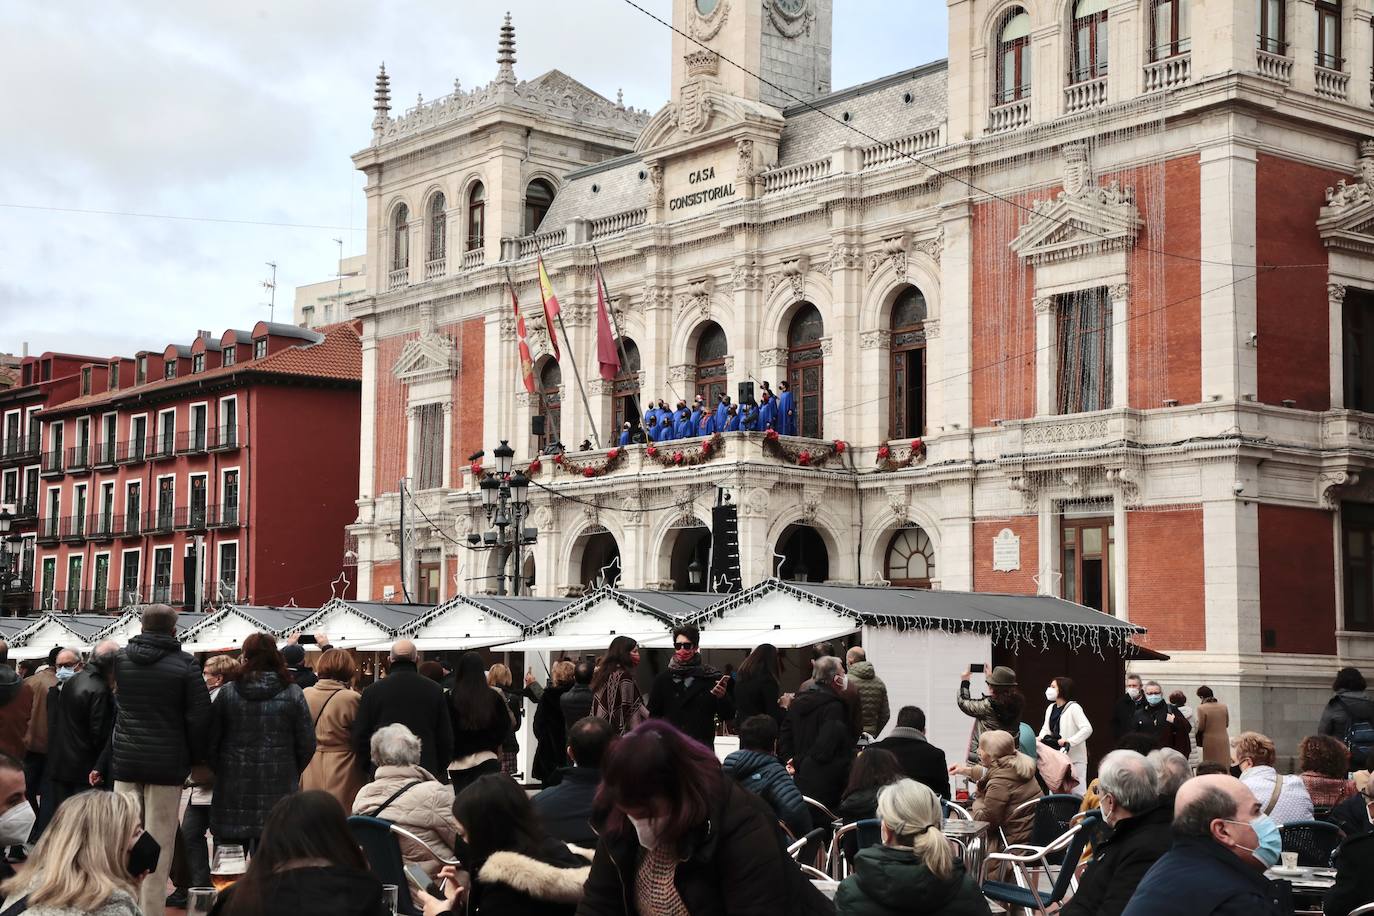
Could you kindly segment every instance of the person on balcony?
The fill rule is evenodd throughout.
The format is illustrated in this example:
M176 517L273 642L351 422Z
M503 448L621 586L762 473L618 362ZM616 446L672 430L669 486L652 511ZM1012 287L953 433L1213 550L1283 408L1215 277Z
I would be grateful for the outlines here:
M655 441L660 442L666 442L670 441L674 438L672 416L667 410L660 410L658 418L658 429L655 437Z
M752 404L744 405L740 422L740 430L747 432L754 432L759 430L759 412L757 407Z
M715 419L716 431L721 432L725 431L730 403L728 395L720 394L718 397L717 405L715 409Z
M740 420L738 412L738 408L734 405L729 405L724 431L728 433L740 431Z
M713 411L703 406L700 416L698 430L698 434L704 438L712 436L717 430L715 422L715 415Z
M693 405L688 420L687 430L689 435L695 435L700 428L703 399L700 394L693 399Z
M775 427L780 435L796 435L794 397L786 380L780 380L777 398L777 417Z
M767 383L764 383L764 387L761 393L757 419L757 430L764 431L775 428L777 417L777 407L771 391L767 387Z
M688 408L684 399L679 399L675 413L674 432L675 438L684 439L691 437L692 429L690 424L691 412Z
M629 445L631 440L631 424L627 421L622 424L622 428L619 434L618 441L619 447L625 447Z

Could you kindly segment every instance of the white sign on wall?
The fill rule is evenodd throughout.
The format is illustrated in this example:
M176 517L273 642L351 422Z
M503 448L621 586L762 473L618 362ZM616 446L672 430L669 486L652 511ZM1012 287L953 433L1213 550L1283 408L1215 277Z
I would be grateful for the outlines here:
M1003 528L994 539L993 546L993 570L1003 572L1018 571L1021 567L1021 557L1020 538L1008 528Z

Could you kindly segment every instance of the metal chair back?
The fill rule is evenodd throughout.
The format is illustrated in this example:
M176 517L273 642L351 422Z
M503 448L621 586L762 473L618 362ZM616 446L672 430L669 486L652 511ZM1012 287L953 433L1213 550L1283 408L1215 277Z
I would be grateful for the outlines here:
M880 823L875 817L842 825L835 832L831 842L829 856L830 873L837 880L841 880L848 875L853 857L862 849L881 842Z
M397 915L402 916L422 916L421 911L415 906L410 893L410 887L404 871L404 862L398 840L392 829L394 825L383 819L359 815L349 816L347 823L354 839L360 846L374 876L383 884L392 884L397 886Z
M1008 851L989 855L984 865L982 892L989 899L1002 904L1009 909L1023 909L1039 914L1044 914L1064 900L1068 894L1074 878L1074 868L1068 865L1061 867L1047 894L1040 890L1039 881L1031 870L1042 869L1048 875L1052 858L1077 864L1088 838L1085 822L1079 822L1047 846L1038 847L1027 844L1009 847ZM1015 883L985 880L989 867L1000 862L1009 863L1016 879Z
M958 820L973 821L970 811L956 802L949 800L942 800L942 808L944 816L948 819Z
M1300 866L1329 867L1333 856L1341 842L1342 836L1339 828L1330 823L1318 821L1292 822L1280 828L1283 851L1298 852Z

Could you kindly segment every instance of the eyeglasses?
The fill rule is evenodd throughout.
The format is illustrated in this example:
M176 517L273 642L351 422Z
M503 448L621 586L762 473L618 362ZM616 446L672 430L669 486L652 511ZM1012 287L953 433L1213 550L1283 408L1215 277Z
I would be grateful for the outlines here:
M676 641L674 644L675 649L689 649L695 646L694 642L680 641Z

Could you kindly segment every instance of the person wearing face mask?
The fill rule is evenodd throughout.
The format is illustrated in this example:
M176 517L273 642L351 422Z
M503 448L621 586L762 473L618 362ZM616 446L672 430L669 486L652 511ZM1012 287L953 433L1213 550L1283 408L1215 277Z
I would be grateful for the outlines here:
M612 641L591 682L592 700L592 714L609 722L616 736L624 735L649 717L648 709L633 673L640 661L638 644L632 637L618 635Z
M690 623L674 627L672 634L674 653L667 670L659 674L654 680L647 703L650 716L664 718L680 730L708 748L713 748L717 717L724 721L730 721L734 717L735 705L727 690L729 678L703 660L698 647L700 637L698 628Z
M594 819L599 839L578 916L679 916L684 913L729 916L776 913L791 916L818 916L835 910L800 871L779 840L776 817L766 803L725 776L715 755L662 720L649 720L615 743L606 755Z
M1144 876L1126 908L1123 916L1222 916L1286 916L1294 912L1288 883L1268 881L1263 872L1281 862L1282 843L1278 825L1261 811L1260 804L1245 785L1230 775L1209 775L1190 779L1178 793L1174 809L1173 846Z
M27 799L25 789L26 784L23 764L19 759L0 752L0 849L27 844L36 821L36 814ZM4 857L0 855L0 880L6 880L14 875L14 869Z
M977 783L977 796L971 809L974 820L986 821L995 829L1000 829L1008 844L1028 843L1034 825L1034 809L1021 809L1025 803L1041 797L1041 791L1036 779L1036 762L1018 750L1011 734L1004 731L987 731L980 737L978 745L979 765L956 764L950 772L967 777Z
M1280 825L1301 821L1313 821L1314 813L1312 801L1305 784L1299 775L1279 775L1275 769L1276 751L1274 743L1267 736L1254 732L1244 732L1233 740L1233 764L1239 766L1241 773L1240 780L1254 795L1261 805L1264 814L1269 815Z
M1146 681L1143 685L1145 704L1136 714L1133 731L1153 735L1160 747L1172 747L1186 758L1191 754L1191 727L1187 719L1177 708L1166 702L1161 684L1154 681Z
M1119 741L1124 736L1134 731L1136 717L1146 704L1140 675L1131 674L1125 678L1125 691L1114 707L1112 722L1114 740Z
M843 696L848 683L841 660L835 656L823 655L814 662L814 677L808 686L798 692L789 705L780 729L779 742L779 755L785 761L799 761L808 756L827 723L837 721L849 728L851 711Z
M1083 795L1087 785L1087 741L1093 733L1093 728L1082 708L1074 699L1074 682L1070 678L1061 676L1053 679L1044 694L1050 705L1046 709L1044 722L1038 736L1043 744L1068 756L1072 764L1073 775L1078 782L1072 794Z
M104 792L86 792L68 799L59 809L25 864L19 867L16 875L0 885L0 912L22 912L27 916L142 916L135 897L139 881L156 867L160 846L140 825L137 799L127 794Z
M107 640L96 646L90 662L83 667L76 652L64 648L57 660L58 685L51 690L48 702L49 732L49 751L46 769L48 783L39 812L39 833L43 830L57 808L65 799L90 788L89 775L109 739L114 723L114 708L107 675L119 650L118 644Z
M1172 806L1164 806L1158 783L1158 772L1145 757L1134 751L1117 750L1104 757L1100 765L1097 783L1103 820L1111 829L1109 834L1095 844L1093 858L1080 878L1079 888L1062 912L1067 916L1120 916L1145 874L1171 847Z

